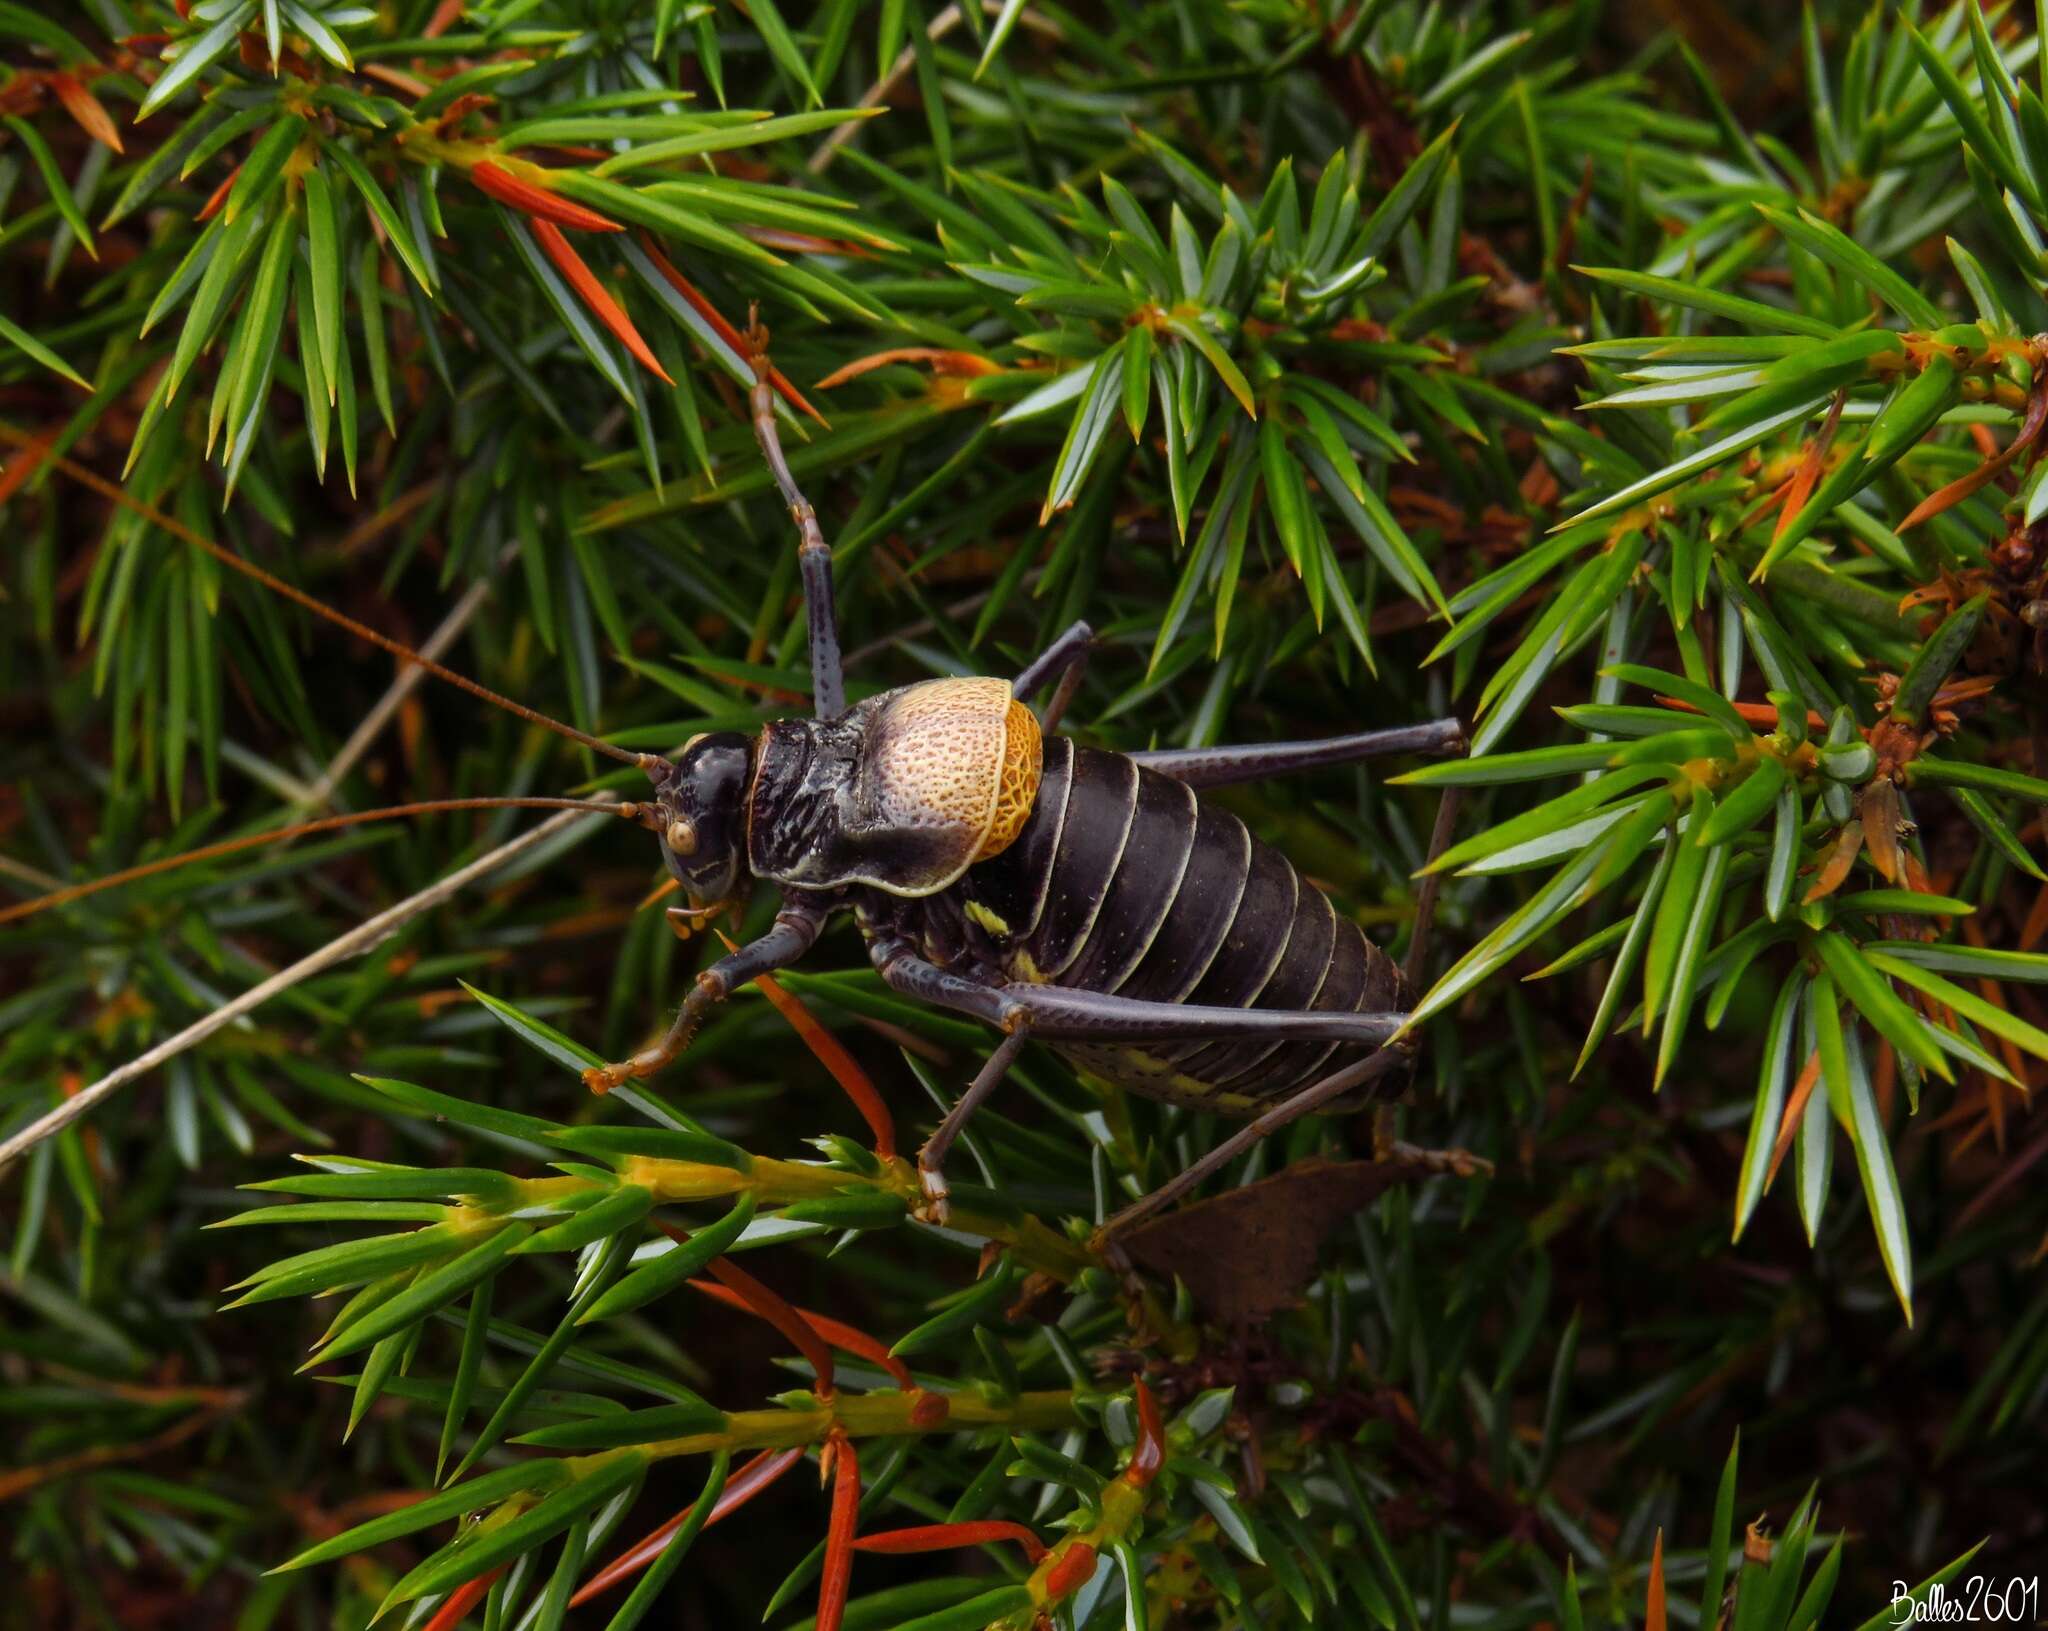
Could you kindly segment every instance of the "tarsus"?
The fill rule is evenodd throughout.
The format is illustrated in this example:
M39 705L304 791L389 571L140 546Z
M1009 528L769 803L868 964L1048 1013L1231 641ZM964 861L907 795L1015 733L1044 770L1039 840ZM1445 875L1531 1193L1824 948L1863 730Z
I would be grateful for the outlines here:
M643 822L643 811L640 805L550 797L479 797L418 802L331 817L215 843L58 890L0 910L2 924L124 884L190 864L294 838L374 822L448 811L509 808L588 811Z

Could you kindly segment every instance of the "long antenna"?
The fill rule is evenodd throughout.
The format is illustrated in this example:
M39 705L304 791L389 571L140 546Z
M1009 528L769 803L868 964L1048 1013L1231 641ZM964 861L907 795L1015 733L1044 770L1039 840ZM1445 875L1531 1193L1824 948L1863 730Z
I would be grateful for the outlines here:
M642 807L630 802L609 802L549 797L478 797L420 802L329 817L212 844L51 892L0 910L0 925L140 879L195 863L298 837L375 822L448 811L509 808L583 811L616 816L644 825Z
M510 699L346 615L197 533L180 521L70 458L55 454L50 461L65 474L245 576L324 619L492 705L600 753L650 772L666 763L656 756L627 751ZM0 438L26 450L37 447L34 437L0 423Z

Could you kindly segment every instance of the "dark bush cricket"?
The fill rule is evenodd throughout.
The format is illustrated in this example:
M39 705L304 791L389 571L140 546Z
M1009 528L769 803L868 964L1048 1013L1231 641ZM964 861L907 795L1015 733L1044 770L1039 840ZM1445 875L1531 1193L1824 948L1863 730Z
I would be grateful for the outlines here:
M997 1086L1027 1039L1046 1041L1079 1065L1134 1092L1255 1120L1253 1137L1317 1108L1352 1108L1372 1082L1410 1057L1392 1042L1404 1024L1409 979L1282 856L1194 790L1393 753L1461 751L1464 736L1456 719L1319 741L1116 754L1052 734L1085 662L1092 631L1076 623L1015 679L937 678L845 706L828 544L779 446L762 336L756 335L755 433L799 531L816 715L771 723L755 739L723 732L694 738L674 764L651 768L665 861L700 916L732 898L753 878L777 884L784 902L769 932L704 970L663 1040L627 1061L585 1073L597 1090L658 1070L676 1055L708 1009L741 984L803 957L834 913L851 910L881 977L895 991L990 1022L1004 1039L918 1156L930 1214L944 1216L943 1161L964 1122ZM1140 1206L1149 1212L1214 1169L1201 1163ZM1433 890L1421 900L1413 950L1424 943ZM1056 683L1042 721L1024 702Z
M829 548L780 448L763 331L754 330L755 435L799 531L815 715L769 723L756 737L723 731L694 737L675 760L629 752L529 710L351 620L158 513L150 518L236 570L485 700L646 772L652 801L627 803L545 798L445 800L340 816L211 846L0 911L5 920L165 868L297 835L437 809L504 806L605 812L653 829L690 906L669 909L680 924L712 917L761 879L783 893L770 931L703 970L662 1040L625 1061L584 1072L598 1092L658 1071L680 1052L708 1010L744 983L800 960L835 913L851 911L880 976L893 990L991 1023L1003 1039L917 1157L927 1218L945 1217L944 1160L963 1125L999 1084L1028 1039L1044 1041L1086 1070L1142 1095L1248 1119L1248 1126L1108 1224L1110 1233L1165 1205L1268 1132L1314 1110L1355 1108L1413 1055L1405 1008L1421 970L1437 885L1424 877L1406 968L1399 968L1284 857L1195 791L1391 754L1464 750L1455 718L1322 740L1118 754L1078 744L1054 731L1080 680L1093 634L1084 622L1072 626L1015 679L941 677L845 705ZM1445 794L1430 845L1432 858L1448 844L1455 793ZM1054 692L1041 717L1025 703L1048 685ZM134 503L115 486L89 479L117 502Z

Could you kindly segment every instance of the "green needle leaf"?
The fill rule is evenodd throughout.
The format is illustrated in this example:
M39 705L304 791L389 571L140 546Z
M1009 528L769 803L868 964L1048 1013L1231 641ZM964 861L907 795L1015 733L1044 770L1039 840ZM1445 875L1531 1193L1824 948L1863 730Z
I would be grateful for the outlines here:
M577 1316L577 1323L586 1324L619 1316L681 1286L714 1259L730 1249L753 1219L756 1199L750 1190L741 1194L730 1211L720 1221L694 1232L686 1241L630 1270Z
M453 1261L420 1277L414 1284L336 1335L299 1368L307 1369L360 1350L424 1318L495 1272L515 1247L533 1232L528 1224L508 1221Z
M155 80L137 108L136 122L142 121L176 96L234 45L239 35L257 11L256 0L241 0L201 34L182 45L174 62Z
M517 1494L560 1489L574 1477L573 1463L560 1460L529 1460L491 1472L455 1488L425 1497L322 1541L268 1572L275 1574L298 1570L335 1560L418 1531L452 1517L484 1509Z
M394 1605L445 1591L528 1552L635 1484L647 1468L645 1457L630 1451L618 1451L580 1462L541 1464L570 1468L573 1481L555 1489L535 1505L501 1522L483 1524L424 1561L390 1588L385 1604Z
M57 373L81 387L90 390L91 384L60 356L4 315L0 315L0 339L14 346L41 365Z

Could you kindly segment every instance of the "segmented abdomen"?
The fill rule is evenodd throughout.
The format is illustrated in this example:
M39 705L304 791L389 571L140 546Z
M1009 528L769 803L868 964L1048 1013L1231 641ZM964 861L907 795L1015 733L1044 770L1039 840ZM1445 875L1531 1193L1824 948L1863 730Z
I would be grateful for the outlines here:
M1016 842L1004 853L969 869L958 885L968 918L986 935L1002 977L1164 1002L1266 1009L1379 1012L1404 1006L1394 964L1280 853L1252 836L1237 816L1199 800L1188 786L1142 768L1129 758L1050 738L1036 807ZM1149 1096L1247 1116L1371 1050L1360 1044L1243 1039L1181 1044L1057 1044L1082 1067Z

